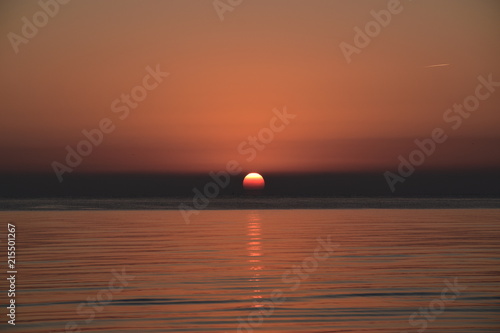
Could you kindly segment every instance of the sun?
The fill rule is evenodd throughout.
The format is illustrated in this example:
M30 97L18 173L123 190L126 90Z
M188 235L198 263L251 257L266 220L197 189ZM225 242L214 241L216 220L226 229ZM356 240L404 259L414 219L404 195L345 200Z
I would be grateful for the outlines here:
M243 187L247 190L260 190L264 188L265 184L264 178L258 173L253 172L246 175L243 181Z

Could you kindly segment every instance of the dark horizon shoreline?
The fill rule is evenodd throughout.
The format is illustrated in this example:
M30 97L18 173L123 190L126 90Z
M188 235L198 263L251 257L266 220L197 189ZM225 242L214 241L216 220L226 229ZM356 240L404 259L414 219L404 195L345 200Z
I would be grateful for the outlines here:
M185 209L204 210L262 210L267 209L280 210L303 209L500 209L500 197L494 197L383 197L321 197L263 196L259 197L255 196L225 197L211 198L203 209L195 209L192 197L119 198L24 198L10 199L0 198L0 211L74 211L109 210L179 210L179 205L184 204Z
M388 197L392 198L419 197L500 197L500 170L484 170L473 172L454 171L440 172L417 172L406 178L404 182L396 184L393 193L382 173L330 173L284 174L269 173L263 174L266 184L265 189L260 194L267 197L339 197L343 198L358 197ZM226 186L220 186L224 179L219 179L219 184L208 174L72 174L61 184L50 174L10 174L0 173L0 198L90 198L99 197L108 198L179 197L193 197L196 190L203 193L210 182L217 187L217 197L236 197L248 195L242 185L244 174L230 177Z

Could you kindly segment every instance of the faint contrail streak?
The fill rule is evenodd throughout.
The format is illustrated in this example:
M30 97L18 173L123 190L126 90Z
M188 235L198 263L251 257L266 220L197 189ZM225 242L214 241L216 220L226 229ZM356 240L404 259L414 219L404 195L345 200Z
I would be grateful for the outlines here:
M424 68L428 68L441 67L450 66L450 64L436 64L434 65L424 66Z

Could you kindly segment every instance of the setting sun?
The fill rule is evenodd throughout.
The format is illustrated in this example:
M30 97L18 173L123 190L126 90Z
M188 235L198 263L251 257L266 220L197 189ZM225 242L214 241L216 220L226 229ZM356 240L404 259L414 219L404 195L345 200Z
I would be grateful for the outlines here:
M262 176L258 173L248 173L250 174L246 175L243 181L243 185L245 189L250 190L260 190L264 188L265 184L265 182Z

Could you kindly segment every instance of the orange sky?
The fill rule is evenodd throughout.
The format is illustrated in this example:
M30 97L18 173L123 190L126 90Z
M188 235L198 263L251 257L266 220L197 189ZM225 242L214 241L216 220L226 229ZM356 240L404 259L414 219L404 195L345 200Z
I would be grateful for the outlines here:
M74 147L83 139L82 130L96 128L102 118L110 118L116 127L74 171L81 172L203 172L222 169L228 160L238 160L247 170L298 172L331 171L378 171L397 167L399 155L407 156L414 148L413 139L428 137L434 128L442 127L450 137L421 167L446 169L500 167L500 87L455 131L443 119L443 112L475 91L479 74L500 81L500 4L496 1L434 0L402 1L403 10L348 64L339 46L343 42L353 44L355 26L364 27L372 18L369 11L387 9L387 1L248 0L226 13L222 22L210 1L120 1L74 0L59 7L59 11L27 44L20 44L17 55L7 37L9 32L21 34L22 16L30 18L40 9L37 1L3 2L0 6L0 30L3 36L0 52L0 137L1 171L27 171L52 172L52 161L64 162L67 145ZM111 102L142 82L147 66L157 66L169 74L123 121L111 109ZM240 143L269 125L274 109L284 108L296 116L251 163L236 149ZM425 67L444 63L450 66Z

